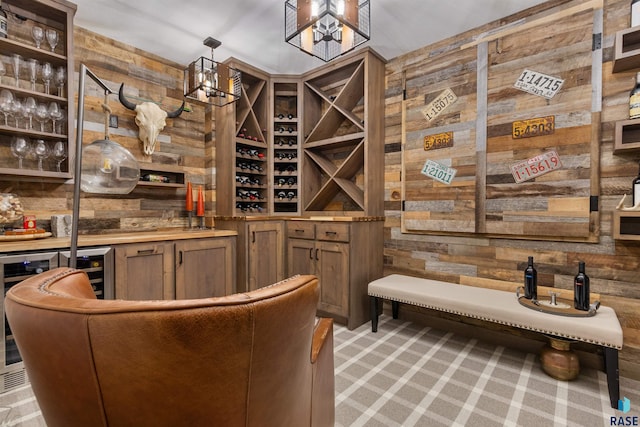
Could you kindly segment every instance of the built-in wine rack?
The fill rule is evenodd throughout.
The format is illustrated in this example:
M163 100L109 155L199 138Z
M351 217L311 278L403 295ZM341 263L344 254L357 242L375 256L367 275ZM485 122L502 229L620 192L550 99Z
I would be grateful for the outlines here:
M273 153L273 213L299 213L300 179L298 164L300 141L300 132L298 87L299 83L295 80L278 80L273 81Z

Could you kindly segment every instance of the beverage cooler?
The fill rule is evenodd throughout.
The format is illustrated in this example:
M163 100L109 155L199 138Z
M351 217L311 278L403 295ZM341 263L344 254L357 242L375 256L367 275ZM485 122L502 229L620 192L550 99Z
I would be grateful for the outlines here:
M4 297L6 293L12 286L29 277L57 267L69 265L69 251L48 251L46 252L33 252L17 254L0 255L0 277L4 290L2 294L1 315L4 320L4 324L0 357L0 394L13 388L24 385L28 382L27 375L4 312ZM112 299L114 294L113 264L114 266L113 250L109 247L78 249L77 268L87 272L97 297L103 299Z

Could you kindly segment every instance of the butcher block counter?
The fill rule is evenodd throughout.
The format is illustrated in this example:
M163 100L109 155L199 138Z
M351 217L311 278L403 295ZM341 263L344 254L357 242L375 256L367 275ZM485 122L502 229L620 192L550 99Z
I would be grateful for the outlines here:
M212 229L202 230L196 229L188 231L183 229L166 229L166 230L120 233L96 235L80 235L78 238L78 247L113 245L135 243L155 242L210 238L236 236L236 231ZM0 242L0 253L19 252L25 251L70 248L70 237L60 238L49 237L40 239L17 241Z

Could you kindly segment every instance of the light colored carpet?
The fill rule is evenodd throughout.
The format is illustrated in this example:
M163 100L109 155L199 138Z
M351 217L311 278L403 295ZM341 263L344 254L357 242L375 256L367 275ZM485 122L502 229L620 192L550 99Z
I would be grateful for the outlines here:
M568 382L553 380L541 370L537 356L450 333L383 316L377 333L372 333L368 323L352 331L338 325L335 329L336 423L340 427L365 426L369 427L416 426L533 426L537 427L552 426L611 426L610 417L638 416L640 404L640 382L621 377L621 395L630 398L632 411L625 414L610 407L605 373L584 368L576 380Z
M399 320L382 315L377 333L372 333L368 323L352 331L340 325L335 325L336 427L365 426L369 427L418 426L471 426L475 427L502 426L561 426L598 427L611 425L610 417L638 416L640 404L640 382L621 377L621 395L631 399L631 411L626 414L610 408L605 373L593 370L583 369L578 379L570 382L556 381L542 372L536 355L517 351ZM0 395L0 406L11 407L11 426L30 427L46 427L29 386L24 386Z

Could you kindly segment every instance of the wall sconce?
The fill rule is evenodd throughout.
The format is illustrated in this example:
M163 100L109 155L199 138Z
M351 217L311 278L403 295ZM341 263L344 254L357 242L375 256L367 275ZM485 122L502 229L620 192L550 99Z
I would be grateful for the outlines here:
M184 71L184 93L185 97L201 102L221 106L237 101L241 96L241 73L237 70L214 60L214 49L220 46L221 42L210 37L207 37L202 44L211 48L211 59L205 57L201 57L191 63Z
M285 0L285 41L297 47L310 55L315 56L327 62L350 51L370 39L370 0Z

